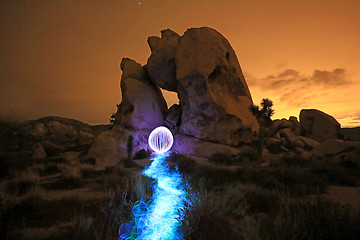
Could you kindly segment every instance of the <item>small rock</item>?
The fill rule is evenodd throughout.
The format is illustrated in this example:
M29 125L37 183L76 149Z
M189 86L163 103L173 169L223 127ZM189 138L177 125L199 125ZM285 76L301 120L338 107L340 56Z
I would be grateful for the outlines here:
M40 143L36 143L33 148L34 150L32 157L32 159L43 159L47 158L47 155L43 147Z
M48 156L54 156L58 155L62 153L64 153L65 149L62 147L48 141L44 141L42 144Z

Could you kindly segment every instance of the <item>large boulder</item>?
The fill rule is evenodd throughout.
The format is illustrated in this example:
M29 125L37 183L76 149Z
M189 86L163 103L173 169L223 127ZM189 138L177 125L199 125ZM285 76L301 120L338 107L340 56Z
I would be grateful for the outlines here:
M175 56L176 64L176 77L178 81L178 94L182 110L180 132L186 135L194 136L199 139L207 140L235 146L245 142L250 142L254 139L254 134L258 129L258 124L255 118L249 110L249 106L253 104L251 96L247 85L235 53L228 41L219 33L215 30L207 27L189 29L180 37Z
M227 145L200 140L193 137L182 135L184 134L175 134L174 137L174 144L171 150L178 153L185 154L191 156L203 158L208 158L213 155L220 153L226 155L230 155L230 156L238 154L242 151L242 149L233 147Z
M321 111L314 109L302 109L300 113L300 121L302 136L308 137L320 142L331 139L337 139L340 127L339 122L333 117Z
M149 148L147 139L149 135L149 131L143 130L131 130L123 128L120 126L115 126L110 130L104 131L97 136L94 141L88 152L88 157L96 159L96 163L98 168L103 168L109 166L113 166L119 163L123 159L127 158L127 154L126 147L128 138L131 134L134 138L133 142L134 146L134 153L142 149L147 149Z
M123 58L120 66L123 72L121 80L122 101L115 116L115 123L124 127L132 129L154 129L154 128L164 124L164 114L167 110L167 106L160 89L148 80L146 72L140 64L128 58Z
M325 141L314 147L315 148L311 151L313 155L319 157L331 158L337 160L355 160L360 162L360 142L350 141L345 141L338 139L331 139Z
M161 38L154 36L148 37L148 43L150 47L151 51L151 55L147 62L146 68L148 72L150 80L155 84L169 91L177 91L176 69L175 60L175 53L177 44L180 36L176 33L170 29L166 29L161 31Z

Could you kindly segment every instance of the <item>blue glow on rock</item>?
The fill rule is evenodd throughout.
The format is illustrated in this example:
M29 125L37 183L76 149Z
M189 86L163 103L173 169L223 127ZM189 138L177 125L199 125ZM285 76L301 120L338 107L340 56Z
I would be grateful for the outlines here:
M171 132L168 128L162 126L155 128L150 134L148 140L149 145L151 149L157 153L164 153L170 150L173 144L173 136Z
M168 154L157 154L151 159L153 160L150 166L145 168L142 173L144 175L154 179L152 183L153 191L153 198L148 202L146 202L142 199L135 204L133 208L133 219L131 223L126 223L121 225L119 230L120 240L184 240L183 235L180 229L182 219L183 220L185 208L185 203L187 200L187 193L184 187L184 183L182 175L178 170L171 170L166 161Z

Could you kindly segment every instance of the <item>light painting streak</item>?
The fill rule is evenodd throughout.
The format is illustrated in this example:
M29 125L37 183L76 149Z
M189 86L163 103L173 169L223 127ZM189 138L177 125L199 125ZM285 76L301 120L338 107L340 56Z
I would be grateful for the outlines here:
M153 196L149 203L145 203L142 198L133 209L133 221L129 224L122 224L119 230L120 240L183 240L183 235L180 230L181 222L184 216L184 207L187 193L184 188L184 184L182 174L175 170L170 169L166 161L167 154L157 154L152 159L153 161L151 165L143 170L142 174L156 180L152 183L153 189Z

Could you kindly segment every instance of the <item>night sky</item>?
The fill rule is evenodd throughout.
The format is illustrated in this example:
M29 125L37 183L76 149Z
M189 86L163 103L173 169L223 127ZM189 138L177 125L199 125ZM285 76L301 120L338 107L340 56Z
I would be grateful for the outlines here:
M92 124L107 123L112 112L116 111L115 105L121 101L119 82L121 74L119 63L123 57L130 57L144 65L151 52L146 42L148 36L159 36L162 29L169 28L182 35L187 28L206 26L215 28L229 40L237 55L255 104L265 97L274 100L275 118L287 118L291 115L297 116L302 108L316 108L334 116L344 126L360 126L360 0L235 0L231 1L169 0L146 0L142 1L120 0L103 1L95 0L72 1L62 0L20 0L1 0L0 5L0 80L0 117L22 120L52 115L74 118ZM165 93L169 106L177 101L176 94Z

